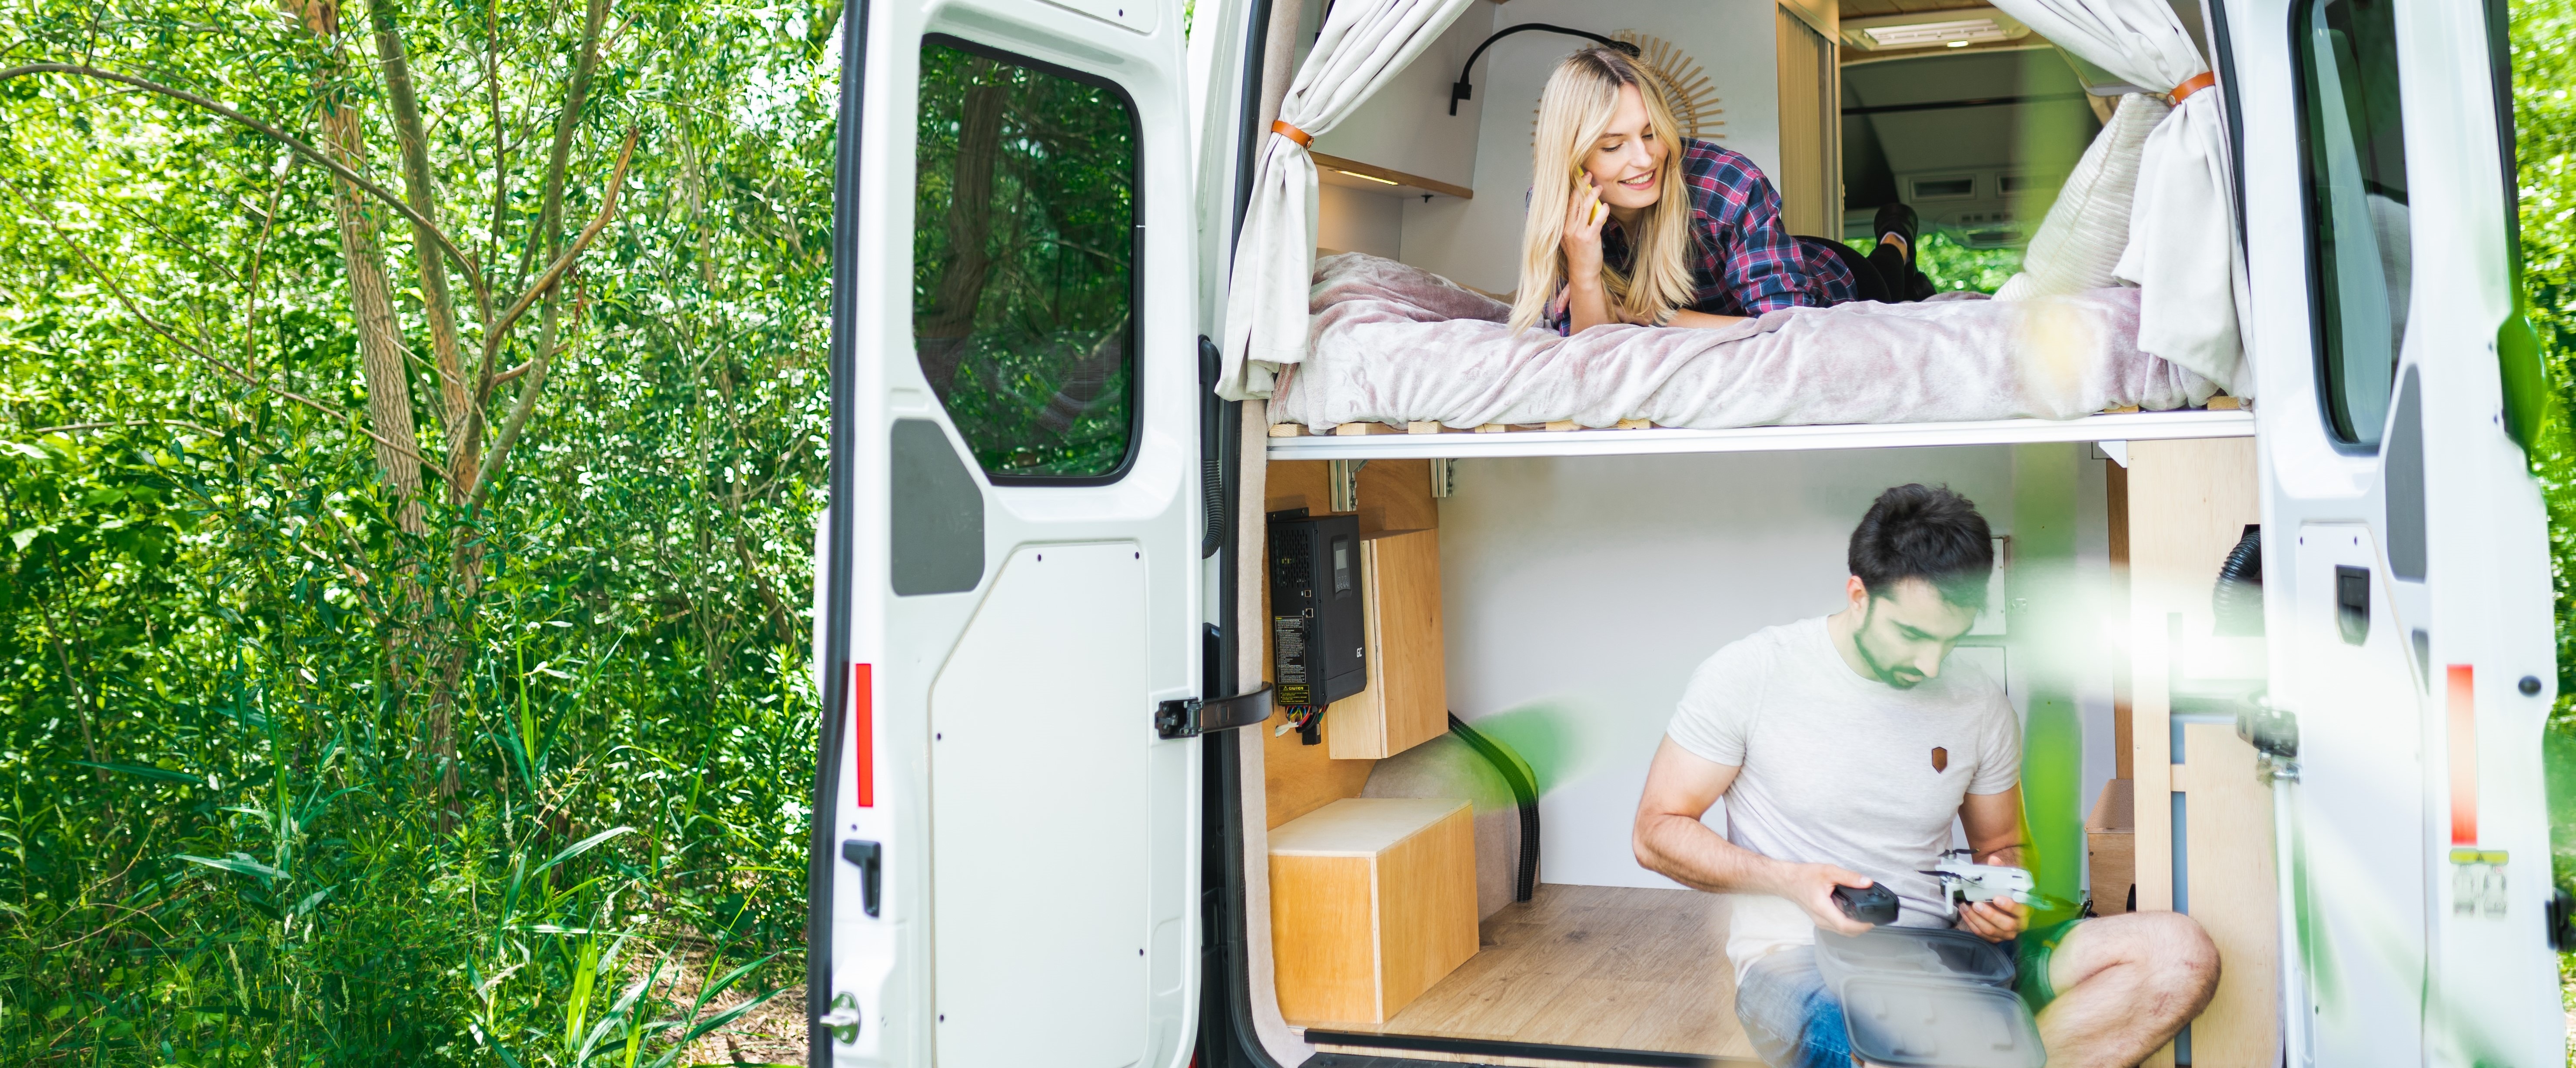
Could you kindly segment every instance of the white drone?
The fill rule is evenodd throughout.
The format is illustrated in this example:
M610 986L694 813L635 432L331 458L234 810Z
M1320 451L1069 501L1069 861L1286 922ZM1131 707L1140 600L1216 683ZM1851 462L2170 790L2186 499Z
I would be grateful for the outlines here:
M1961 904L1972 904L2002 898L2043 908L2057 907L2063 904L2037 891L2035 878L2029 870L2017 867L1974 863L1968 850L1951 850L1942 854L1934 869L1920 872L1938 878L1954 910Z

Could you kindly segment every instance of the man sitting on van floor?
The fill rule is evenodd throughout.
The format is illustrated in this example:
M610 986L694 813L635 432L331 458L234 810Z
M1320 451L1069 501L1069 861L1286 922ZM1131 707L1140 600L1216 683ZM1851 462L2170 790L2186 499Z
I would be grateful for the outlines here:
M1695 888L1734 895L1727 951L1738 980L1736 1011L1762 1058L1776 1068L1849 1068L1852 1062L1841 1005L1819 976L1813 948L1815 927L1854 935L1869 927L1843 915L1830 896L1834 888L1885 884L1900 900L1899 926L1954 926L2015 949L2019 992L2034 1009L2051 1068L2135 1065L2168 1041L2208 1003L2220 972L2215 948L2194 920L2174 912L2135 913L2026 928L2029 909L2006 899L1963 906L1952 920L1937 879L1923 874L1949 844L1955 813L1979 862L2022 866L2019 722L1997 684L1974 669L1944 671L1944 658L1979 615L1994 562L1988 525L1969 501L1945 488L1904 485L1882 493L1850 538L1846 608L1831 616L1769 628L1724 647L1697 669L1651 765L1632 840L1640 864ZM1700 821L1721 795L1727 800L1724 838Z

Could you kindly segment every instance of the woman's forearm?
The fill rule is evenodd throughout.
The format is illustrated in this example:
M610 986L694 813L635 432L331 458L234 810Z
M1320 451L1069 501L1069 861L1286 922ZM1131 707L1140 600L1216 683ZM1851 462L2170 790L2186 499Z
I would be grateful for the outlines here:
M1619 321L1610 315L1606 294L1596 277L1588 279L1578 278L1570 283L1568 308L1569 322L1568 335L1577 334L1591 327Z
M1719 315L1686 310L1675 311L1671 319L1666 325L1674 327L1709 329L1728 327L1744 322L1748 317Z

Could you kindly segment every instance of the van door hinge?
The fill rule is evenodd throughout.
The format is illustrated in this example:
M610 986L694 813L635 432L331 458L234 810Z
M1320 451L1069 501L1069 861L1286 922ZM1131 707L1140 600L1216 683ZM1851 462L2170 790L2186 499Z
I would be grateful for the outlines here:
M2299 727L2294 713L2271 702L2267 695L2256 694L2239 705L2236 720L2236 733L2258 751L2257 778L2268 785L2276 781L2298 782Z
M1166 700L1157 706L1154 721L1158 735L1164 739L1184 738L1261 723L1270 718L1273 708L1273 687L1265 682L1260 688L1247 693L1214 701L1195 699Z
M830 1011L817 1018L816 1022L842 1044L852 1044L857 1040L862 1024L862 1017L855 994L845 991L837 994L830 1003Z

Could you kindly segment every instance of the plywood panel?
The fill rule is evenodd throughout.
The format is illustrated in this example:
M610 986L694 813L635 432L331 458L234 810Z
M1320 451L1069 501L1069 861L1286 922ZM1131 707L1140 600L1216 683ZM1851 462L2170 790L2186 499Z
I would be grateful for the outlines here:
M1341 802L1274 830L1270 850L1275 973L1280 1009L1289 1019L1381 1022L1474 954L1477 948L1472 807L1462 799L1354 799Z
M1281 712L1260 727L1264 757L1266 826L1274 828L1341 798L1357 797L1375 763L1366 759L1332 760L1325 745L1308 746L1294 729L1279 733L1288 718ZM1436 526L1437 510L1429 494L1428 461L1373 461L1360 471L1360 519L1363 535L1382 532L1389 516L1413 529ZM1246 443L1247 474L1258 471L1261 508L1246 518L1247 531L1267 531L1262 519L1268 512L1301 507L1320 515L1328 509L1327 466L1323 461L1268 462L1258 459L1267 441ZM1259 648L1259 679L1275 682L1271 665L1266 551L1246 553L1246 580L1253 588L1245 601L1260 608L1243 632L1261 636L1245 646ZM1258 413L1259 405L1251 405L1246 412ZM1406 478L1407 468L1419 478Z
M2086 822L2089 883L2097 915L2113 915L2129 911L2127 906L2135 881L2134 784L2123 777L2106 782Z
M1371 939L1341 937L1343 932L1371 930L1371 857L1284 857L1274 853L1271 858L1272 944L1278 1002L1282 1014L1291 1019L1374 1018L1377 1008L1375 975L1378 965Z
M2174 905L2171 793L2175 786L2171 747L2170 692L2172 633L2208 634L2214 622L2209 597L2218 569L2248 523L2260 522L2260 503L2255 444L2252 438L2130 442L2125 501L2129 586L2128 635L2131 775L2136 793L2134 847L2139 910L2169 911ZM2265 977L2259 991L2253 983L2224 985L2204 1018L2220 1022L2194 1029L2194 1058L2199 1063L2266 1063L2268 1045L2245 1045L2260 1038L2225 1021L2271 1016L2273 1000ZM2232 912L2274 912L2278 905L2268 888L2258 895L2205 898L2193 887L2190 911L2216 941L2223 961L2266 962L2264 976L2277 966L2277 943L2271 940L2245 941ZM2269 822L2268 798L2261 807L2246 809L2239 800L2189 805L2196 828L2204 808L2212 819ZM2151 1057L2146 1064L2163 1068L2174 1063L2170 1046ZM2223 866L2257 864L2251 857L2209 862ZM2200 870L2196 841L2190 867ZM2259 862L2269 873L2269 850Z
M2207 634L2213 622L2209 595L2219 568L2247 524L2259 521L2260 509L2253 439L2201 439L2130 443L2127 504L2130 593L2129 629L2133 780L2136 784L2139 903L2141 910L2171 909L2170 769L2169 615L2180 614L2185 632Z
M2219 948L2222 972L2219 986L2207 1011L2192 1025L2194 1061L2200 1064L2265 1064L2277 1062L2278 902L2270 789L2256 778L2256 752L2226 724L2185 723L2185 763L2173 766L2174 790L2186 794L2188 892L2190 910Z
M1261 733L1264 756L1264 780L1268 827L1275 828L1340 799L1358 797L1376 763L1372 760L1332 760L1325 745L1305 745L1297 730L1279 731L1289 721L1283 711L1255 729Z
M1840 240L1841 186L1838 153L1840 138L1839 83L1834 44L1790 10L1775 10L1777 49L1779 172L1772 176L1782 197L1782 220L1792 233Z
M1478 940L1472 808L1462 803L1432 826L1383 851L1378 858L1380 974L1381 999L1377 1020L1400 1010L1476 953Z
M1437 504L1430 494L1430 461L1381 459L1369 461L1359 472L1358 517L1363 537L1391 531L1434 529L1439 525ZM1268 464L1266 510L1273 511L1302 507L1317 515L1328 513L1330 502L1327 481L1327 461L1281 461Z
M2103 461L2105 477L2108 563L2119 586L2116 609L2123 630L2128 613L2125 585L2130 564L2128 503L2129 499L2128 472L2124 463L2107 459ZM2113 667L2113 750L2115 757L2114 777L2124 781L2134 778L2133 708L2129 684L2129 664L2115 660Z
M1327 708L1322 728L1329 757L1337 760L1385 758L1447 732L1446 678L1441 629L1437 531L1426 530L1382 535L1363 539L1364 639L1367 655L1367 688Z

